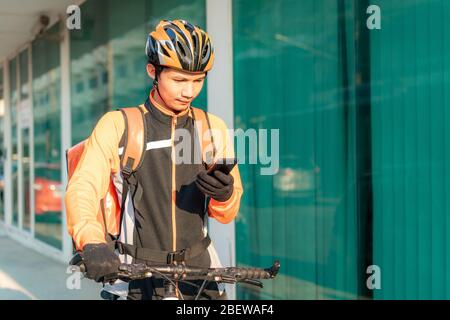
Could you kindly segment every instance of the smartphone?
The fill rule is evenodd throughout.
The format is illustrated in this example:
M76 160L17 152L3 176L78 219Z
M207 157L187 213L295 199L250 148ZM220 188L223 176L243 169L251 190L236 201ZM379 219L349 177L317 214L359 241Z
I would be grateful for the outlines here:
M213 175L214 171L218 170L228 175L237 163L237 159L235 158L228 158L224 159L220 159L213 165L207 170L208 175Z

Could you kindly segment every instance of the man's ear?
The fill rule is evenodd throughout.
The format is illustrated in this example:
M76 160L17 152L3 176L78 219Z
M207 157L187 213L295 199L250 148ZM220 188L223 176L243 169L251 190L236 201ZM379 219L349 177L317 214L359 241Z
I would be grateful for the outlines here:
M155 76L156 70L154 66L152 64L148 63L146 67L147 73L148 74L150 78L155 79Z

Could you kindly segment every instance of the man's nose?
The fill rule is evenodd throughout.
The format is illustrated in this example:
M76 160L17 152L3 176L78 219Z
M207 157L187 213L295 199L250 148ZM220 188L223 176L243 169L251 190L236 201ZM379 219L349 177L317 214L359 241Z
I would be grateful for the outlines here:
M193 97L193 93L194 89L193 88L193 84L188 82L188 84L187 82L183 88L182 92L182 96L185 98L187 98L191 99Z

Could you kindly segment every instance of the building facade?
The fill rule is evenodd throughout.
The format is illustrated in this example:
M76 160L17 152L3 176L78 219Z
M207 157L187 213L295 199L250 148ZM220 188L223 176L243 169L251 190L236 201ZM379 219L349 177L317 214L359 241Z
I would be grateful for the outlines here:
M210 230L224 264L267 267L277 258L281 263L280 275L261 290L239 285L235 293L237 299L450 299L450 277L446 275L450 265L450 171L446 161L450 156L450 40L446 31L450 31L450 1L444 0L276 0L165 0L134 0L126 3L116 0L86 0L78 3L81 14L81 30L67 30L65 5L58 10L62 18L55 18L41 35L10 50L0 63L0 169L1 185L0 222L11 236L45 254L67 261L73 249L66 230L63 200L66 182L65 150L88 136L101 115L110 110L143 103L152 84L146 73L144 49L147 34L162 19L182 18L205 28L211 34L217 58L206 85L194 105L221 116L232 129L279 129L279 170L274 175L260 175L267 163L242 161L240 168L244 190L240 211L234 223L225 226L211 221ZM245 155L267 151L249 147Z

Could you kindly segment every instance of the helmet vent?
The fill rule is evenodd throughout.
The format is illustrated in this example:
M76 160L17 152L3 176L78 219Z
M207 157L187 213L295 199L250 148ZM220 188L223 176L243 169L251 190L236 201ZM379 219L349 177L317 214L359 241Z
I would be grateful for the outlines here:
M183 47L179 41L175 42L177 43L177 46L182 56L185 57L186 55L186 53Z
M161 45L160 47L162 52L165 56L170 57L169 53L168 52L164 47L164 46Z

